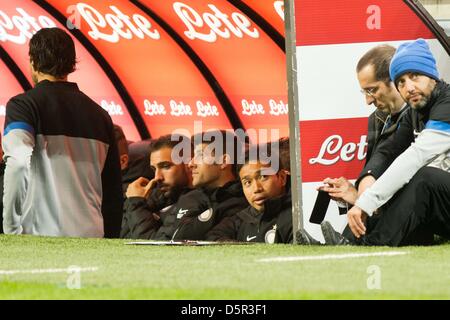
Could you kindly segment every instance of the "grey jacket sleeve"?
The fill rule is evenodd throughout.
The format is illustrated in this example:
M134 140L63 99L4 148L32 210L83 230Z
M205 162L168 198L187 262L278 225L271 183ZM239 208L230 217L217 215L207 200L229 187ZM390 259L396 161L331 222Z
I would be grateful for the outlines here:
M21 234L23 231L21 223L22 210L25 200L29 183L30 165L31 157L35 144L35 136L25 128L18 128L6 132L2 142L4 153L4 158L6 165L4 178L3 213L3 226L5 234Z
M450 152L450 133L445 131L428 129L424 129L418 136L413 144L399 156L376 182L361 195L355 204L370 216L377 209L390 200L395 193L410 181L412 177L416 174L419 169L429 164L440 155Z

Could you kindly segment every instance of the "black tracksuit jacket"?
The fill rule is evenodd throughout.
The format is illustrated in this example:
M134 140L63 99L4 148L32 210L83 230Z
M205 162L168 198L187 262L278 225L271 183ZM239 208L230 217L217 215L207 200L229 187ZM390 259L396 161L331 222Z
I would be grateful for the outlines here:
M292 223L292 214L291 195L289 193L282 196L266 201L264 205L264 210L261 212L250 206L233 216L224 219L207 234L207 240L214 241L228 241L251 242L276 243L292 243L293 238Z
M148 199L141 197L131 197L125 200L121 231L121 238L134 239L153 239L157 238L166 239L162 235L166 233L172 234L175 221L170 215L170 211L174 204L185 194L189 193L192 189L187 188L174 191L170 197L164 196L157 187L151 193Z
M213 189L199 188L187 194L178 201L172 212L176 214L177 222L177 228L173 236L173 240L205 240L207 232L225 218L234 215L248 206L248 203L243 194L241 181L232 181L221 187Z

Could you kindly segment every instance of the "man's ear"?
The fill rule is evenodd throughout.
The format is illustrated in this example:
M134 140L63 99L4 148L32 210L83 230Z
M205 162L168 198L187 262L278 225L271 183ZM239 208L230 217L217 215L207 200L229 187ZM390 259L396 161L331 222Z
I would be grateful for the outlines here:
M128 166L129 160L129 156L127 154L123 154L121 155L120 156L120 165L122 170L127 168Z
M278 173L279 179L280 179L283 186L286 186L287 178L287 174L285 170L280 170Z
M228 165L232 165L232 161L230 155L226 154L223 154L222 159L222 164L220 166L221 169L225 169Z

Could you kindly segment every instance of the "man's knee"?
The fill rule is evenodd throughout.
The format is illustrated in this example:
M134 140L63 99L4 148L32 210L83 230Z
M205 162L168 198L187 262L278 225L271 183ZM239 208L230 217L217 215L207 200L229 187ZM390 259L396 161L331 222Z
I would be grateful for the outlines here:
M423 167L415 174L409 184L414 185L418 187L420 186L425 187L435 187L437 186L450 188L450 173L444 171L440 169L431 167Z

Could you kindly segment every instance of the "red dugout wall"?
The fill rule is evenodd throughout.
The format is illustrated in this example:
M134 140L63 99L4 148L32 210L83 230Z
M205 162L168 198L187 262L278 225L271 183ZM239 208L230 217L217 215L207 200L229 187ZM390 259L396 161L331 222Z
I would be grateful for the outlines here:
M79 59L78 70L69 77L69 81L77 82L82 90L108 111L115 122L123 127L128 139L133 141L169 133L178 128L187 129L193 133L195 120L199 130L237 128L278 129L281 136L288 136L287 101L287 90L284 52L261 26L261 18L256 22L230 1L166 1L146 0L134 1L118 0L114 1L32 0L12 1L0 0L0 45L27 80L27 87L31 86L28 62L28 42L34 32L41 28L57 26L70 32L74 38ZM278 1L266 0L252 3L248 0L248 7L261 14L265 23L281 31L282 21ZM10 97L17 93L3 87L1 96ZM2 81L7 81L6 74L1 72Z

